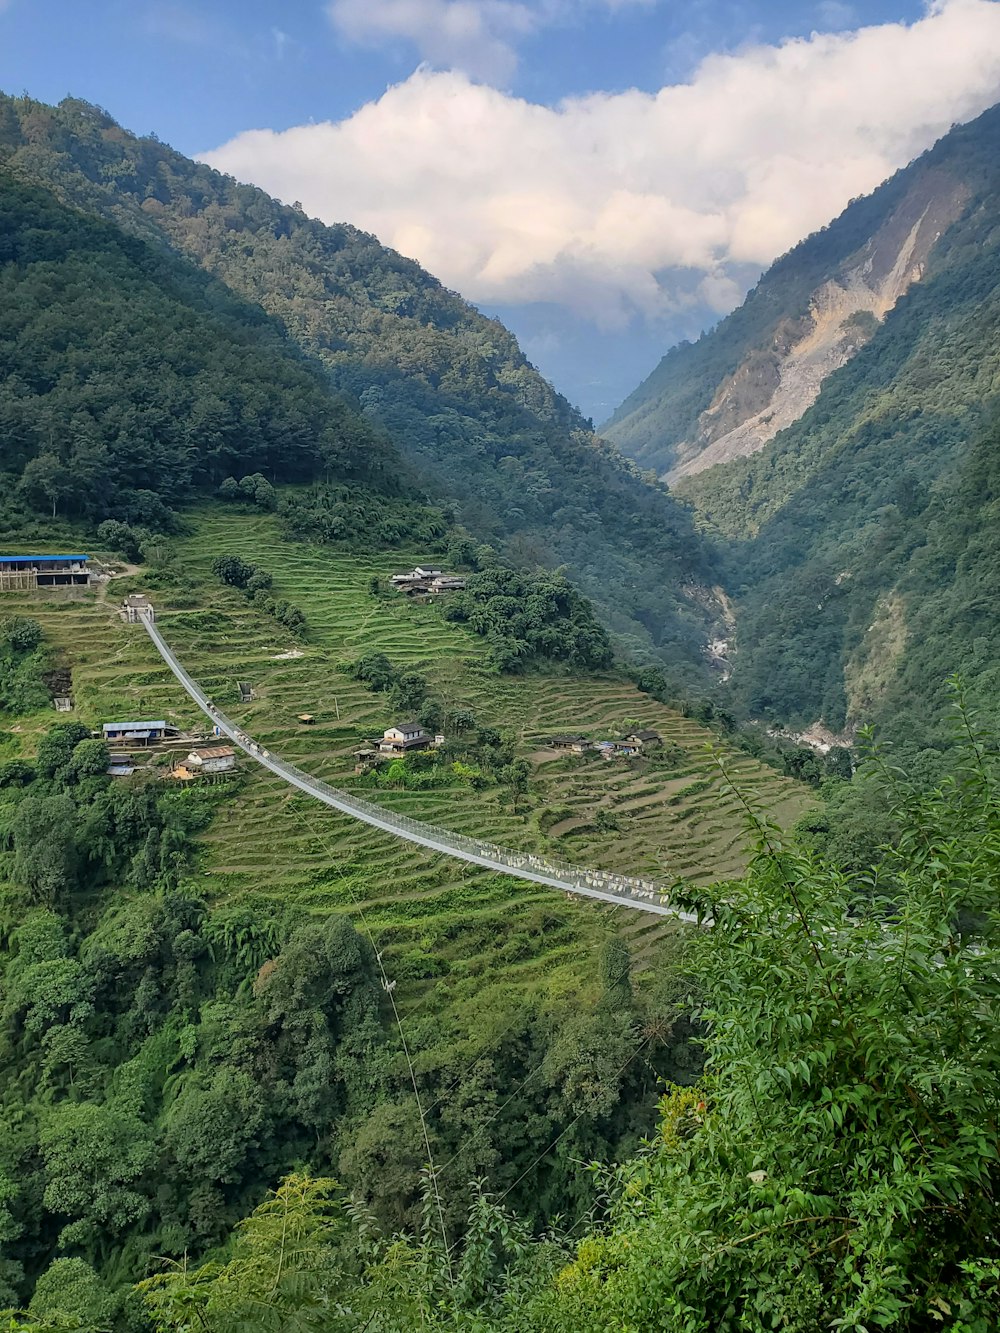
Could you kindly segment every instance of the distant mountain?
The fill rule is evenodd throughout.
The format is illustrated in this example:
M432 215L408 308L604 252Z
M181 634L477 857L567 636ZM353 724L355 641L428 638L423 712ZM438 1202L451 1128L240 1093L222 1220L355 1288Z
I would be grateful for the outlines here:
M452 502L455 514L480 540L493 541L517 562L567 566L572 580L598 604L608 625L634 650L697 669L714 617L711 587L717 576L713 551L697 532L690 512L608 446L526 361L512 335L497 321L487 319L416 265L348 225L325 226L260 192L185 158L156 140L133 137L98 108L69 98L56 109L25 98L0 97L0 166L20 181L46 186L65 204L112 222L134 237L194 262L237 297L261 308L308 356L323 366L331 385L390 437L430 493Z
M980 602L980 619L965 617L966 634L936 629L927 607L944 604L946 590L994 577L994 562L983 542L962 557L953 548L975 489L962 482L974 453L988 453L1000 397L1000 107L951 132L923 157L777 263L735 314L693 347L677 349L621 412L610 434L643 461L681 477L678 487L713 525L736 543L728 579L737 614L737 651L731 684L738 701L754 714L799 724L821 720L834 729L876 718L893 727L908 710L913 738L939 725L944 675L959 668L984 685L978 694L995 710L980 652L990 642L995 610ZM916 693L905 711L898 683L904 679ZM942 651L935 657L921 645L930 635Z
M601 430L628 454L673 482L717 464L751 455L800 418L815 401L828 377L863 348L909 287L939 272L938 243L968 210L995 168L1000 132L1000 107L952 132L909 167L894 176L870 196L853 202L835 221L794 248L767 271L739 309L697 342L672 348L652 374L621 405Z

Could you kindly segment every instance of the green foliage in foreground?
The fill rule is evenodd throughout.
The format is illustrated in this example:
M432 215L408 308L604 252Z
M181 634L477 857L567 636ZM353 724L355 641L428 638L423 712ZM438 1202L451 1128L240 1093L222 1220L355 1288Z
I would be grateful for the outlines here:
M142 1288L159 1333L206 1327L224 1333L248 1326L399 1333L416 1328L541 1333L737 1333L944 1329L956 1333L990 1333L1000 1319L996 1193L1000 1177L997 1070L1000 1015L997 891L1000 884L1000 773L972 727L961 763L939 791L914 791L876 755L870 762L903 828L897 844L865 873L847 873L779 841L777 831L759 823L757 854L745 881L701 906L716 918L693 947L690 973L706 996L708 1068L698 1089L670 1089L662 1101L659 1133L634 1159L602 1175L610 1206L606 1224L537 1240L493 1198L477 1193L462 1243L443 1245L436 1180L427 1181L425 1222L416 1235L378 1236L355 1210L332 1213L333 1183L293 1176L245 1225L225 1268L175 1269ZM256 1264L247 1261L261 1243L265 1252Z

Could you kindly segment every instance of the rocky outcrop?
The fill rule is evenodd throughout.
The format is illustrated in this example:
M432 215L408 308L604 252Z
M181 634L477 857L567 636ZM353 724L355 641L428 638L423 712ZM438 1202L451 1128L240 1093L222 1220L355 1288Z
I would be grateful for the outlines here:
M841 265L837 274L813 291L806 317L781 321L768 346L751 349L735 372L720 384L709 407L701 414L695 436L675 446L674 465L664 478L670 483L719 463L750 455L803 415L816 399L827 376L847 362L868 339L910 286L922 278L931 250L942 233L959 217L970 195L966 186L942 170L921 173L901 202L868 242Z

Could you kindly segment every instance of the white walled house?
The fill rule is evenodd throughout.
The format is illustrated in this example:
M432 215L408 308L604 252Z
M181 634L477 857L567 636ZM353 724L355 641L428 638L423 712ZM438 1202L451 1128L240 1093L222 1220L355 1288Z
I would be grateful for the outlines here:
M234 750L226 746L192 750L188 756L185 766L193 773L215 774L230 771L235 768L236 758Z

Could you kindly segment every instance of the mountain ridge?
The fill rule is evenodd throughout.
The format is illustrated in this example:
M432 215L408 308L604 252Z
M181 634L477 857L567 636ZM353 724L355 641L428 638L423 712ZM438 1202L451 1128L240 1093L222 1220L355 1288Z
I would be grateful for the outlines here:
M630 456L674 482L713 465L756 452L782 429L796 422L816 398L823 382L865 343L912 281L924 278L932 250L974 196L983 168L972 143L979 137L996 137L1000 111L996 106L967 125L957 127L869 195L853 202L826 227L799 243L769 267L741 305L696 343L677 345L599 429ZM842 325L855 315L853 328ZM840 324L832 318L842 310Z
M711 636L712 616L684 589L715 584L716 557L687 510L592 432L576 411L529 365L508 330L487 319L420 268L347 224L326 226L149 138L136 139L100 109L70 98L54 108L26 99L0 97L0 160L7 169L53 190L59 199L179 253L280 322L291 340L322 364L333 386L391 439L433 497L453 504L456 518L481 540L499 545L517 563L564 566L629 651L704 673L704 646ZM652 566L656 581L642 574Z

